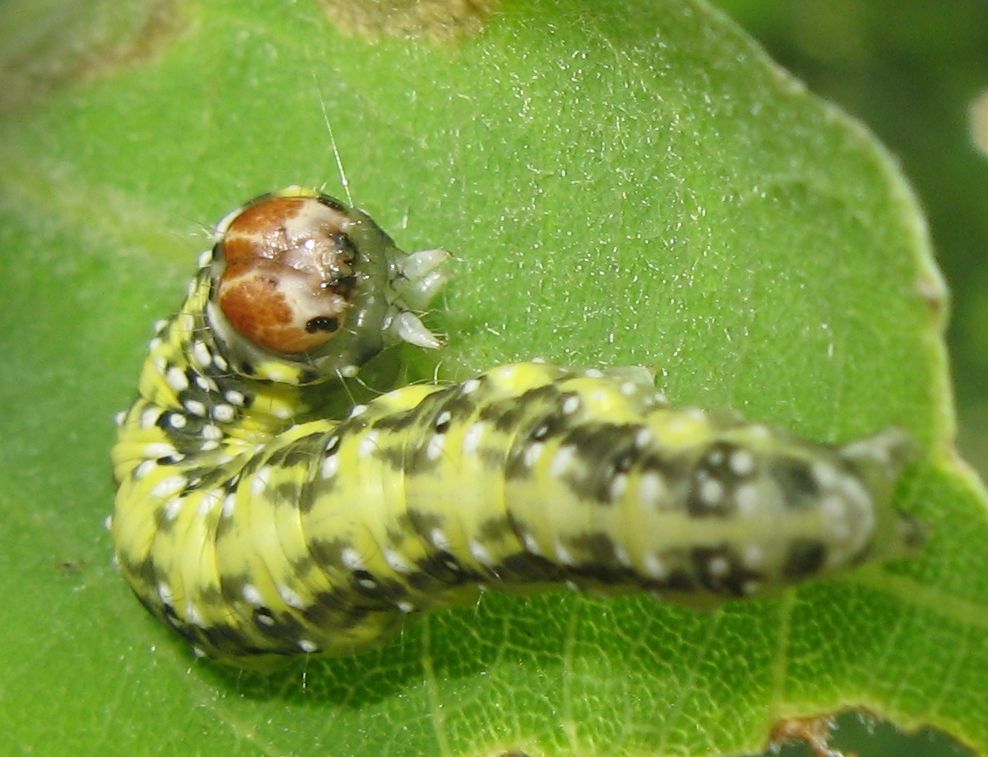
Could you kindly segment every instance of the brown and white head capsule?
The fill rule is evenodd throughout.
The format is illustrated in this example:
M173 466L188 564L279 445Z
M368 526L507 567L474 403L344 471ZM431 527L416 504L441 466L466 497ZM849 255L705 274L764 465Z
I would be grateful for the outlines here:
M308 352L322 347L340 331L346 320L355 286L356 252L348 234L353 222L343 208L334 207L320 196L269 196L252 203L229 223L219 243L225 266L217 284L217 303L230 325L241 335L262 348L292 354Z
M292 186L262 197L227 215L218 225L214 248L202 261L210 287L205 309L208 322L228 363L243 374L281 382L316 383L338 375L348 376L388 346L402 341L426 348L436 348L441 344L418 317L447 280L448 252L433 248L405 254L366 213L309 188Z

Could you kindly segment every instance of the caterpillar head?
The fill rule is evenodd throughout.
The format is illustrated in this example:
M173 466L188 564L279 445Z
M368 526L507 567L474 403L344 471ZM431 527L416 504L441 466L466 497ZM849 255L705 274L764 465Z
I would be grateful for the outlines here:
M212 291L208 308L211 324L227 350L256 364L272 359L314 367L322 376L352 372L391 343L402 340L433 349L440 344L413 312L425 306L447 279L443 267L449 256L444 250L427 250L411 254L403 253L369 216L326 195L298 187L289 187L277 193L262 196L227 216L220 224L210 264Z

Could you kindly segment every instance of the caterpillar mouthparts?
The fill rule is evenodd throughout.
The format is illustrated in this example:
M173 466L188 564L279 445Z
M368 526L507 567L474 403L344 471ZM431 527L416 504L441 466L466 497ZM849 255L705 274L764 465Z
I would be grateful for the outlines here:
M645 369L577 370L535 362L500 366L461 383L405 386L356 407L344 418L325 418L325 391L392 343L404 341L429 349L439 346L420 314L447 281L445 250L404 253L366 214L311 190L293 187L254 200L225 217L177 316L159 324L140 378L138 400L121 416L113 460L118 489L111 530L120 569L144 605L209 656L240 664L272 656L355 652L381 642L411 613L472 601L482 588L518 589L549 583L612 594L641 589L690 607L753 596L905 552L923 542L923 527L891 505L894 485L914 453L911 437L896 428L843 446L813 443L728 413L667 406Z

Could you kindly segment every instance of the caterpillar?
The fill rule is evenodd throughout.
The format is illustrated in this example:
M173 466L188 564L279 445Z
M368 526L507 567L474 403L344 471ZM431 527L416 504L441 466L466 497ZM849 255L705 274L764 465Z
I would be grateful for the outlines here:
M198 653L238 664L300 654L347 654L381 643L412 613L473 601L484 588L508 590L562 584L609 594L642 590L695 607L764 593L897 554L922 541L922 527L891 505L893 487L913 453L909 435L894 428L843 446L813 443L733 414L668 406L645 369L579 370L535 362L500 366L460 383L404 386L329 418L326 398L371 358L398 341L433 349L440 345L419 316L447 280L445 251L404 252L364 213L314 191L292 187L254 200L224 218L177 315L158 324L140 378L138 398L122 416L112 457L118 488L111 527L117 565L145 607L189 640Z

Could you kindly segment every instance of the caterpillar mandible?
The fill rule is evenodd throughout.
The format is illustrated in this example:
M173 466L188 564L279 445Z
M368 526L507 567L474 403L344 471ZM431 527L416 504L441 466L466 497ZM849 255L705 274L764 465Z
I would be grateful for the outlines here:
M891 505L893 486L912 454L909 435L892 429L842 447L813 443L727 413L668 407L644 368L578 371L536 362L502 366L458 384L413 385L394 390L335 419L325 417L325 388L397 341L435 348L438 342L418 316L447 280L443 250L403 253L367 215L314 191L291 187L240 207L224 219L177 316L159 324L142 371L137 402L121 416L113 460L118 489L111 528L118 566L143 604L206 655L242 664L267 656L353 653L384 640L410 613L472 601L481 589L563 583L611 593L642 589L691 607L756 594L896 555L922 541L922 528Z

